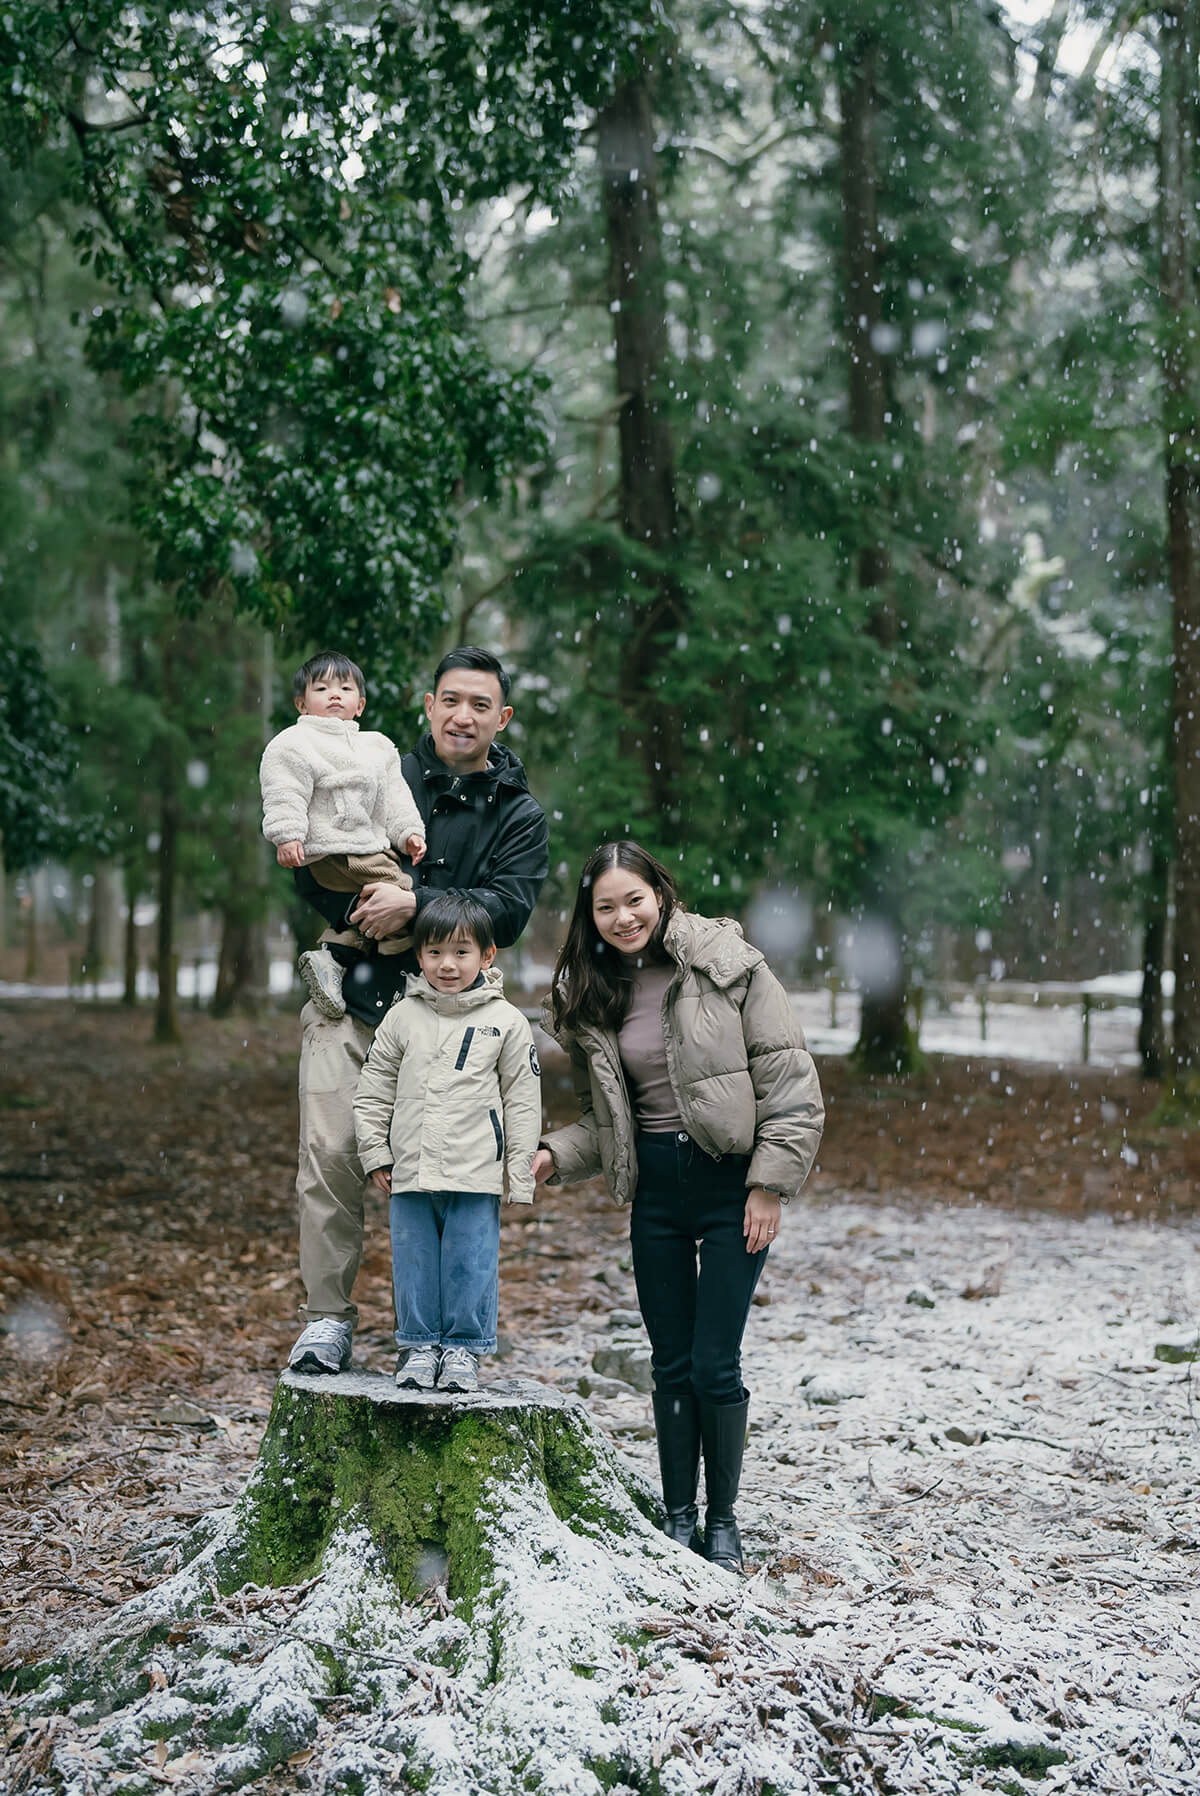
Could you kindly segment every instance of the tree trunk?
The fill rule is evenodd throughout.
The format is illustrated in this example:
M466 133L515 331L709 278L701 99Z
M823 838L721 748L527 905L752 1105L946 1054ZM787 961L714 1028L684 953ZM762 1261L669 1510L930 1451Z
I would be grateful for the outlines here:
M674 444L661 383L667 345L661 228L657 192L657 162L650 74L646 68L621 86L596 121L609 253L608 292L614 323L617 386L621 401L619 428L621 522L624 533L633 541L665 556L676 539L678 520ZM638 588L621 661L621 696L630 719L629 746L641 759L661 841L678 841L682 829L683 731L680 710L662 690L662 667L686 621L685 594L669 572L638 570L630 575Z
M230 842L227 868L228 894L221 907L222 929L212 1010L218 1016L228 1015L236 1008L253 1015L267 999L269 984L269 960L266 931L268 892L267 845L260 829L261 813L256 787L237 806ZM255 662L247 655L242 686L242 702L247 713L261 720L263 746L269 735L273 682L273 653L270 635L263 633L261 657Z
M24 946L24 958L23 977L26 982L33 982L38 976L40 965L40 933L35 872L31 871L27 877L27 891L21 902Z
M138 958L135 913L140 894L137 883L127 866L124 881L126 905L123 923L123 944L122 949L123 983L122 1004L130 1008L137 1004L137 988Z
M1167 1050L1163 995L1163 974L1166 963L1169 882L1171 863L1165 844L1153 847L1144 903L1142 973L1138 1046L1143 1077L1160 1080L1167 1069Z
M840 84L840 175L843 229L843 332L847 350L848 414L850 432L859 442L879 445L877 467L882 469L886 403L886 372L878 341L882 317L879 274L877 69L878 46L870 40L861 43ZM859 975L862 994L860 1030L853 1056L864 1071L879 1075L904 1074L916 1064L919 1049L907 1015L907 983L899 890L900 870L889 865L883 847L866 840L860 896L867 922L889 952L865 955ZM886 647L893 646L898 636L890 556L869 518L867 534L859 549L856 572L859 588L874 595L867 629ZM878 512L881 494L868 490L867 500Z
M1173 609L1173 700L1175 914L1173 1059L1176 1078L1187 1088L1200 1074L1200 707L1195 700L1200 688L1200 433L1197 400L1196 174L1196 89L1200 31L1191 0L1163 7L1161 17L1160 184L1166 505L1169 579Z
M257 915L249 915L230 904L223 909L216 983L211 1006L214 1016L227 1016L236 1008L248 1014L257 1014L268 988L268 968L262 919Z
M180 1039L177 1010L175 930L175 914L179 803L173 755L170 745L163 745L160 780L160 794L158 870L157 987L154 1040L161 1043L174 1043Z

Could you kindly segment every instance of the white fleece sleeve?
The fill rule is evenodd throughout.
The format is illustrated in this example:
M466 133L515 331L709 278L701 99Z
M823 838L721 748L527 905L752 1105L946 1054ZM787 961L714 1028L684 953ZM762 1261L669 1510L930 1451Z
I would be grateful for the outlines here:
M260 782L264 809L263 835L276 846L293 841L306 842L309 829L309 811L314 785L313 769L290 730L285 730L266 746L260 764Z

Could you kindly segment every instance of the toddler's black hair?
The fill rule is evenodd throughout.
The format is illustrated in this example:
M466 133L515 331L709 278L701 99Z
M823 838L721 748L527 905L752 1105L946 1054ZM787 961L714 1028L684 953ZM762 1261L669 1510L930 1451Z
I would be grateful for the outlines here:
M479 901L464 893L446 892L439 894L418 910L413 927L413 943L417 950L428 944L439 944L461 932L470 938L484 951L495 946L494 928L490 913Z
M366 698L366 688L364 675L358 665L344 655L336 652L322 652L311 657L296 673L293 680L293 697L298 700L304 698L309 684L317 678L326 677L340 678L351 677L355 681L361 697Z

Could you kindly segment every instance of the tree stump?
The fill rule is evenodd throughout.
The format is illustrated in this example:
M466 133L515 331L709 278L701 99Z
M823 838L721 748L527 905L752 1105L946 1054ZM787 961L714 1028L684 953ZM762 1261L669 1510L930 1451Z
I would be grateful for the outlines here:
M240 1788L279 1771L271 1787L378 1794L419 1789L454 1796L543 1790L590 1796L605 1791L770 1790L869 1789L869 1768L845 1742L850 1692L834 1693L795 1625L758 1590L666 1541L651 1522L658 1502L594 1429L582 1404L526 1379L498 1381L469 1396L401 1392L384 1376L282 1375L257 1463L239 1500L192 1530L183 1567L47 1661L19 1672L13 1791L125 1796Z

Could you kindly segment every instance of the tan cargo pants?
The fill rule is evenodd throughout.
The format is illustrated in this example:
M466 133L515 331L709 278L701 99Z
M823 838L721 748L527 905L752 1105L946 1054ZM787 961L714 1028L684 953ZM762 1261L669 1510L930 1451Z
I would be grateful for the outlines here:
M325 1020L309 1002L301 1012L303 1035L299 1075L300 1133L297 1181L300 1271L307 1298L299 1311L306 1323L324 1317L356 1323L358 1312L350 1297L362 1255L365 1178L357 1155L352 1105L358 1077L374 1031L349 1013L337 1021Z

